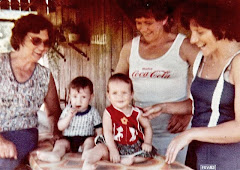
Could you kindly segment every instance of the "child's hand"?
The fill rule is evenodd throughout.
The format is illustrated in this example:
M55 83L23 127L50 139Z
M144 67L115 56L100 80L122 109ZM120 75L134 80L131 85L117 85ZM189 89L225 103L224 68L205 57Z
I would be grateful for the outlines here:
M152 150L152 145L145 143L143 143L142 146L142 150L147 152L151 152Z
M71 117L74 117L76 115L77 111L78 110L74 108L70 108L68 113L70 114L67 114Z
M120 158L119 151L117 149L113 149L111 150L110 151L110 161L114 163L116 163L120 162Z

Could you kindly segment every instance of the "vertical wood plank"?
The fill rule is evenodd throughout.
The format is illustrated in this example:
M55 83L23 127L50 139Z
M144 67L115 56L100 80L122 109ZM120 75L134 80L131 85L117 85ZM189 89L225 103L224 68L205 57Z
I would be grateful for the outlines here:
M112 31L111 32L112 27L111 23L113 23L112 20L114 18L112 14L111 16L112 6L112 1L110 0L105 0L104 3L104 25L105 31L104 29L104 34L106 38L105 53L105 69L106 67L105 76L105 82L103 85L105 86L101 89L103 89L103 93L102 95L104 99L105 97L105 108L107 104L108 106L109 104L106 95L107 84L108 80L112 73L112 61L113 57L112 44L113 40L116 41L118 40L116 39L112 39L113 34L114 35Z
M60 99L66 99L66 97L68 89L67 89L71 79L71 50L69 50L67 46L64 44L62 44L63 54L65 56L66 60L65 63L62 59L60 62L61 62L60 69Z
M94 85L95 96L92 105L96 107L101 115L107 104L106 95L106 88L108 79L115 68L119 57L120 51L124 43L132 39L133 35L133 27L116 4L115 0L79 0L74 2L76 6L69 8L67 5L56 8L56 14L51 15L51 19L56 25L60 25L63 21L72 20L80 26L81 30L81 36L85 36L84 40L89 39L87 41L74 44L80 49L89 56L89 61L65 43L61 43L62 52L66 57L66 63L62 60L59 61L60 72L59 81L59 89L60 93L59 95L61 99L65 99L69 82L77 76L82 75L91 79ZM67 4L71 2L68 0Z
M91 56L95 56L93 62L93 68L94 74L92 78L93 83L95 88L95 100L94 104L98 109L100 113L102 113L105 107L105 95L104 91L105 85L105 71L106 71L104 58L105 56L105 46L97 43L97 41L95 41L95 42L91 44ZM92 37L95 37L98 41L100 38L100 36L104 34L104 0L100 0L96 1L95 0L91 0L91 9L92 11L90 15L92 23L91 27L95 29L92 30Z
M70 62L71 68L71 77L70 75L71 79L70 77L71 80L77 77L77 76L81 76L82 74L82 67L83 69L82 60L83 60L81 55L72 48L71 49L71 64Z
M112 65L111 67L113 72L114 72L118 61L120 52L123 45L123 39L122 41L123 35L123 17L121 14L116 6L115 0L114 1L110 1L111 8L109 12L110 12L110 16L115 16L113 17L108 18L109 22L108 24L110 28L111 40L111 61L112 59L111 64Z

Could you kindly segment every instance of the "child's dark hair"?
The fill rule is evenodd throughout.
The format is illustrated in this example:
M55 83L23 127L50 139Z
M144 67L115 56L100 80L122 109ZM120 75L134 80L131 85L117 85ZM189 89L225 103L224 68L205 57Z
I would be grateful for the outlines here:
M131 91L132 93L133 91L133 85L131 79L126 75L121 73L117 73L113 75L109 78L107 88L107 92L109 92L109 83L115 81L121 81L126 83L130 85Z
M70 93L70 89L76 89L78 91L81 89L83 89L87 87L89 88L91 94L93 94L93 84L91 80L86 77L80 76L78 77L77 77L70 82L69 87L69 91Z

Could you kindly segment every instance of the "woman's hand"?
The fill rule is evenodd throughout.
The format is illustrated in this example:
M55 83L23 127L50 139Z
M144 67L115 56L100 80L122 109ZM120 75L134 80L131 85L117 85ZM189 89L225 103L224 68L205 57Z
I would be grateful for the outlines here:
M174 162L179 151L189 144L192 141L191 134L192 131L190 130L189 130L182 132L182 133L174 138L169 145L166 153L166 157L165 162L168 162L166 163L170 164Z
M187 100L176 102L172 102L156 104L152 106L144 108L143 107L144 114L143 112L143 116L147 117L150 119L152 119L158 116L162 113L165 113L173 115L169 121L168 128L169 132L174 133L176 133L184 131L187 127L191 119L192 113L192 100L190 99L185 99Z
M120 162L120 158L119 151L115 148L111 149L110 149L109 153L110 151L110 161L114 163L119 163Z
M152 150L152 145L145 143L143 143L142 146L142 150L147 152L151 152Z
M166 104L164 103L159 103L161 104L157 104L144 108L143 109L143 114L141 114L145 117L149 117L147 118L152 119L158 116L162 113L166 113Z
M182 132L187 128L192 116L193 115L172 115L172 116L169 121L168 126L168 131L172 133L177 133Z
M4 158L2 159L8 158L12 158L17 159L17 153L16 146L11 142L7 140L0 136L0 158Z

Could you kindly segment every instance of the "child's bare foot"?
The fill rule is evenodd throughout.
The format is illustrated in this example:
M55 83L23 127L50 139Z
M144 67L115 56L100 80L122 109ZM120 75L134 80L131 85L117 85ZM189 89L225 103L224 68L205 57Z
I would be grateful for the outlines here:
M95 147L90 149L83 152L82 156L82 160L85 160L90 163L93 164L102 159L108 159L108 150L105 144L97 144Z
M94 164L90 164L89 162L85 161L84 162L82 168L82 170L95 170L96 169L96 165Z
M53 152L41 151L37 151L37 156L39 160L49 162L59 162L61 159L62 158Z

